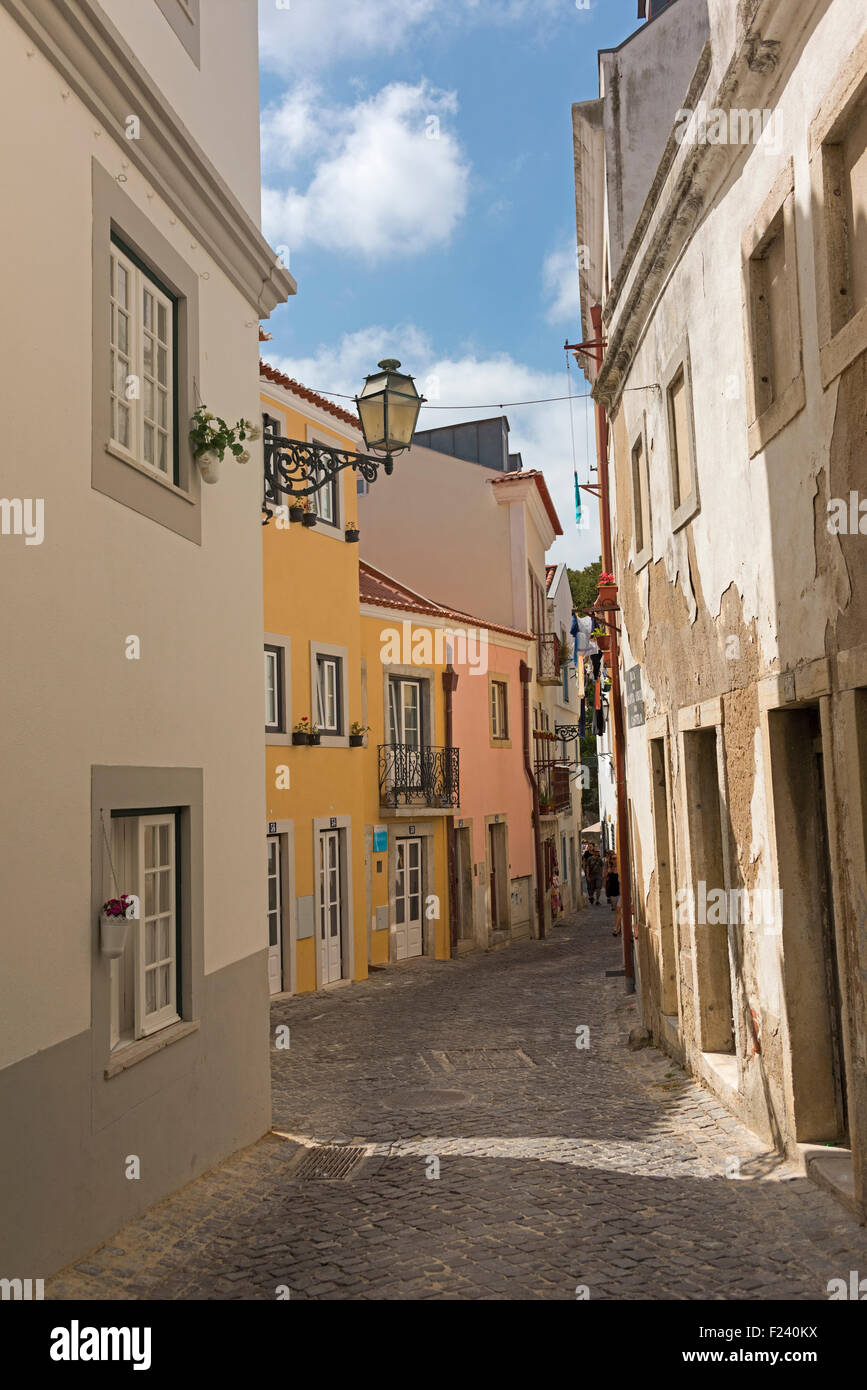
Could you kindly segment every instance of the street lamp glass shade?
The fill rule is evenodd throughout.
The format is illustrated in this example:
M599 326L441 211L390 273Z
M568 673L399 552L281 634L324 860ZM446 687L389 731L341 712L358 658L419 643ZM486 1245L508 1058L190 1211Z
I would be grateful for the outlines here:
M423 399L416 390L413 378L399 371L400 363L393 359L384 359L379 365L380 371L367 377L360 396L355 398L366 445L369 451L392 455L410 447Z

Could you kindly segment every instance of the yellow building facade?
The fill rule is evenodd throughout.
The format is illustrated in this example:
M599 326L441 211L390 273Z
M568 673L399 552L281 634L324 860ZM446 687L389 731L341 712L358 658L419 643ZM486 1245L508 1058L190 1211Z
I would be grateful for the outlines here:
M269 976L271 993L300 993L367 977L368 969L423 954L449 958L447 820L450 809L440 791L432 792L430 771L447 767L441 751L446 741L442 664L404 670L400 662L383 664L382 630L395 624L375 606L362 616L356 522L357 475L348 468L311 498L306 513L281 497L263 531L265 760L265 867L268 889ZM265 430L289 439L363 452L363 439L352 416L264 363L260 368L261 408Z

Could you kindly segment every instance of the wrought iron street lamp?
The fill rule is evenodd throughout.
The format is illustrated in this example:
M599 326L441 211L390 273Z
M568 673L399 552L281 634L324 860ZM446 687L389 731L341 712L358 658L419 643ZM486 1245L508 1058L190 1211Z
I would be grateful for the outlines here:
M395 456L410 447L424 398L417 391L412 377L400 372L400 361L385 359L379 363L379 371L368 376L356 401L363 437L369 453L340 450L323 444L292 440L278 435L273 427L267 425L263 432L265 478L263 506L265 525L282 500L310 496L329 484L339 472L351 467L369 482L376 480L381 463L386 476L392 474Z

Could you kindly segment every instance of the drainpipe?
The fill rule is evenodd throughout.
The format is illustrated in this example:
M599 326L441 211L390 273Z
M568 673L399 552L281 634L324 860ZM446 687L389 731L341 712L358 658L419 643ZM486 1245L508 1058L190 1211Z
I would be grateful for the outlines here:
M450 814L446 819L446 844L449 899L449 925L450 957L455 960L458 956L457 883L456 872L455 819ZM442 680L445 699L445 743L447 748L453 747L453 695L458 683L458 676L450 663L442 674Z
M626 993L635 993L633 953L633 906L631 892L631 861L627 809L627 785L625 763L625 741L620 681L619 646L616 619L619 609L612 610L609 624L612 686L610 704L614 719L614 751L617 797L617 849L621 894L622 931ZM608 422L604 404L595 401L597 462L598 466L602 560L603 571L614 574L612 551L610 507L609 499ZM601 305L593 305L590 310L595 344L587 350L601 366L604 354Z
M539 920L539 939L545 939L545 896L538 788L530 757L530 731L529 686L531 671L527 663L522 660L520 664L520 679L522 687L522 713L524 764L526 774L531 787L533 804L532 819L533 824L536 874L537 909Z

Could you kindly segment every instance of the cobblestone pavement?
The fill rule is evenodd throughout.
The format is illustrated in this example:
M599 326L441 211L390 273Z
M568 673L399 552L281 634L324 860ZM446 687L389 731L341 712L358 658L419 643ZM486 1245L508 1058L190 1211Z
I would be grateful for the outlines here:
M418 961L375 973L367 982L275 1003L272 1023L290 1025L291 1048L273 1051L274 1133L192 1183L50 1282L45 1292L52 1298L277 1298L318 1298L575 1299L579 1284L595 1299L826 1299L828 1279L867 1269L867 1235L836 1202L780 1161L681 1070L653 1049L631 1053L625 1039L638 1020L637 1001L604 971L621 963L605 907L580 913L546 939L445 963ZM361 1159L344 1181L305 1179L312 1144L357 1145Z

